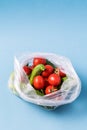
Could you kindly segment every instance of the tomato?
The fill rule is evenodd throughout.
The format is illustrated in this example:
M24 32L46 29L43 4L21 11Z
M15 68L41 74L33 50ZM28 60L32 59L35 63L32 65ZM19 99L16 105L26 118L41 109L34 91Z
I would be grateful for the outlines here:
M61 70L60 69L59 73L61 77L66 77L66 74Z
M34 58L33 63L34 67L35 66L39 64L44 64L45 66L46 62L46 59L42 58Z
M42 72L42 76L45 77L47 77L51 74L47 71L49 70L46 70Z
M34 69L34 65L30 66L29 66L32 71Z
M60 85L61 81L61 80L60 76L54 73L52 74L48 77L48 80L49 84L56 86Z
M28 76L31 72L31 71L30 67L26 66L24 66L23 69Z
M58 68L56 68L55 71L55 73L59 75L61 77L66 77L66 75L63 71L65 70Z
M46 78L44 78L45 82L45 86L46 88L49 84L48 79Z
M54 68L50 65L45 65L45 69L42 73L43 78L44 77L48 77L52 72L53 74Z
M45 65L46 71L47 69L50 74L54 71L54 68L50 65Z
M47 86L45 90L45 94L49 94L58 90L57 87L50 85L48 86Z
M43 77L39 75L35 77L34 76L34 81L33 82L34 88L38 90L43 89L44 89L45 83L45 81Z

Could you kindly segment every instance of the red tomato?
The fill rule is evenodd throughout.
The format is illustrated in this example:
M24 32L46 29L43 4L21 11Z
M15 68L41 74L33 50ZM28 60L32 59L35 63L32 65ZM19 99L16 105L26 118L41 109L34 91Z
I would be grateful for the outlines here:
M33 63L34 67L35 66L39 64L44 64L45 66L46 62L46 59L42 58L34 58Z
M44 78L45 82L45 87L49 86L49 83L47 78Z
M48 86L47 86L45 90L45 94L49 94L58 90L57 87L55 87L51 85L50 85Z
M33 82L34 88L40 90L40 89L44 89L45 83L44 78L41 76L39 75L35 77Z
M61 81L61 80L60 76L54 73L52 74L48 77L48 80L49 84L56 86L60 85Z
M60 69L59 73L61 77L66 77L66 74L61 70Z
M28 76L31 72L31 69L27 66L24 66L23 69Z
M42 76L44 77L48 77L52 72L53 74L54 68L50 65L45 65L45 71L42 72Z
M47 77L51 74L47 71L49 70L46 70L42 72L42 76L45 77Z
M30 66L29 66L32 71L34 67L34 65Z
M54 69L51 65L45 65L46 71L47 69L50 74L53 73Z
M55 71L55 73L61 77L66 77L66 75L63 71L63 69L56 68Z

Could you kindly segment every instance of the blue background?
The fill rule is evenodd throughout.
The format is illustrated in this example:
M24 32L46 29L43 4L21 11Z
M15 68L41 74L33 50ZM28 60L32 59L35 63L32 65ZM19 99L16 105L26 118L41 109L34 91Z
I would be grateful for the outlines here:
M87 129L87 1L85 0L35 0L0 0L0 130L25 130L29 129L34 130L70 130L78 130ZM18 98L9 91L8 86L8 81L10 73L13 69L14 55L18 53L22 53L23 52L50 52L66 56L70 58L73 65L82 82L82 90L80 96L71 104L60 107L54 111L48 111L43 109L38 106L28 103Z

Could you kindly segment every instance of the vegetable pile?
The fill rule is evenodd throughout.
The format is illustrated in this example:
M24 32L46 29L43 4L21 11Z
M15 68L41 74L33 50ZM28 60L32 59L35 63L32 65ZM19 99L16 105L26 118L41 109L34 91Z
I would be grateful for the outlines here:
M61 68L57 67L51 62L47 59L38 57L35 57L33 60L33 61L32 65L26 64L28 65L23 66L23 69L26 74L28 77L30 83L36 91L37 94L42 96L45 95L52 93L59 90L60 89L62 84L67 78L66 74L63 69L64 68L60 69Z

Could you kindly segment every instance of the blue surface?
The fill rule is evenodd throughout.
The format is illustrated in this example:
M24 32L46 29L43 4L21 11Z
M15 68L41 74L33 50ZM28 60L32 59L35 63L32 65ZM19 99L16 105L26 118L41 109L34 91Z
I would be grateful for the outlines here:
M56 1L50 0L30 0L32 1L27 0L23 1L24 0L0 0L0 130L28 130L26 129L35 130L73 130L78 130L87 129L87 71L87 63L86 59L87 55L87 0L54 0ZM70 58L73 65L82 82L82 90L80 95L78 99L71 104L60 107L54 111L47 111L43 109L38 106L28 103L27 103L22 100L11 94L8 88L8 82L9 76L13 68L14 55L18 53L25 52L52 52L57 54L64 55Z

